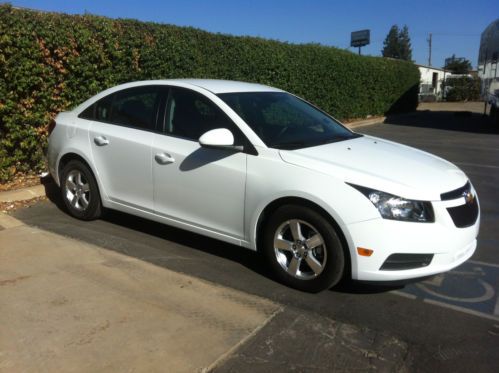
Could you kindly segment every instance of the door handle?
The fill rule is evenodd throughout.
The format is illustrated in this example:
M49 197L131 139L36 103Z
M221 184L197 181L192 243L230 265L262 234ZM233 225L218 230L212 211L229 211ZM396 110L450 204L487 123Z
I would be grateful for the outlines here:
M154 158L155 158L156 162L162 165L169 164L175 162L175 159L168 154L166 153L159 153L157 154L156 154Z
M94 138L94 143L99 146L104 146L109 144L109 140L107 140L107 138L103 136L98 136Z

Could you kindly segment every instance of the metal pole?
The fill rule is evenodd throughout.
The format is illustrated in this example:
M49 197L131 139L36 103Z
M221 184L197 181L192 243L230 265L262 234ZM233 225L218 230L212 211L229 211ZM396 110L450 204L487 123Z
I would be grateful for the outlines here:
M361 48L359 45L358 50L358 54L361 55Z
M429 44L429 51L428 66L431 66L431 62L432 48L432 33L429 34L429 39L427 39L427 40Z

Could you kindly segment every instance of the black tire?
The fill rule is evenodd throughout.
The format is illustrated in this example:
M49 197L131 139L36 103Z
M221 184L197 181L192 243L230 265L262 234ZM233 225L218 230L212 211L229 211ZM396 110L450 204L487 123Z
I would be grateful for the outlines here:
M337 233L331 223L319 213L308 207L296 205L286 205L279 208L271 215L264 228L263 245L263 253L269 265L279 281L291 287L308 292L317 292L331 288L341 280L345 269L345 259L343 247ZM294 240L293 226L295 231L301 231L300 239ZM285 249L276 248L277 242L283 242ZM315 241L308 239L318 234ZM323 265L318 267L315 262Z
M491 106L490 111L490 118L491 118L493 123L497 125L499 125L499 111L495 106Z
M92 172L86 164L78 160L70 160L63 168L61 172L61 195L68 212L74 217L83 220L93 220L101 217L102 207L100 195L97 183Z

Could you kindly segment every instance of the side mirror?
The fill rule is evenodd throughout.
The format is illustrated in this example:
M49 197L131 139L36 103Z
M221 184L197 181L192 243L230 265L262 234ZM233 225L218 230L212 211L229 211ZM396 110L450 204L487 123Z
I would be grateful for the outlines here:
M203 134L199 139L199 144L203 147L209 148L228 149L243 151L242 147L234 145L234 137L231 131L225 128L220 128L216 129L210 130Z

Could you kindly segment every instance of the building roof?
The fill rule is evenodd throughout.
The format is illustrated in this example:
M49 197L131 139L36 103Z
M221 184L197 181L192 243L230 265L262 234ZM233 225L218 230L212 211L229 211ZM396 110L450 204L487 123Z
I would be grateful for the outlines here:
M446 70L443 68L432 66L424 65L420 64L416 64L416 66L423 68L434 69L432 70L447 71L447 72L450 70Z

